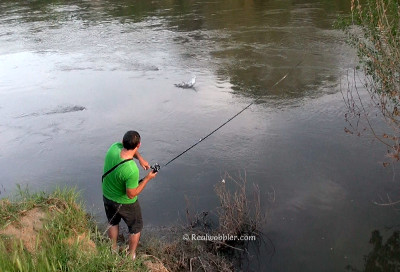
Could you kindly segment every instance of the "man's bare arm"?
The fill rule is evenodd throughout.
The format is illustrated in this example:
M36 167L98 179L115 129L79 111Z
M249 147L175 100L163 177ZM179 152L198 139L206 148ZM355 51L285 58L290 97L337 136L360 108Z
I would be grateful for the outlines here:
M139 151L136 151L134 157L135 158L139 161L139 164L144 168L142 169L148 170L150 167L149 163L140 155Z
M127 188L126 191L127 196L131 199L135 197L140 194L145 187L148 181L149 181L155 177L157 173L155 173L152 171L150 171L146 177L145 177L141 183L139 183L138 187L131 189Z

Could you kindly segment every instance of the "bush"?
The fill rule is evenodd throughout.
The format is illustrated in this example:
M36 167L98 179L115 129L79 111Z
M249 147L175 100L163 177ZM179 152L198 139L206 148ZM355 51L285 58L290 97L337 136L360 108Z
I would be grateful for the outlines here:
M348 41L357 51L360 63L357 68L363 71L366 76L363 80L363 84L371 99L369 104L359 93L357 83L356 72L353 77L354 86L349 85L343 97L349 110L345 118L350 123L350 128L345 128L346 132L359 135L367 129L372 132L373 136L388 147L388 156L395 161L400 161L400 146L399 142L400 130L400 53L400 2L396 0L351 0L351 16L345 19L338 20L337 26L342 28L348 36ZM371 116L377 111L381 113L383 122L377 125L384 131L375 131L375 126L371 120ZM390 164L385 161L384 166Z

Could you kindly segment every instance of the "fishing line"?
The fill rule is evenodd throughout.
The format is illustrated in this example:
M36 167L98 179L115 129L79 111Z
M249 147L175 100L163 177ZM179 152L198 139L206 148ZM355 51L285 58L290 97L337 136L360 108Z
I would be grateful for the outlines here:
M163 165L163 167L165 167L180 157L193 148L213 134L223 127L231 121L242 113L247 109L258 101L264 97L260 95L260 96L241 110L226 121L218 127L202 138L197 142L176 156ZM295 69L304 61L302 60L301 60L288 72L276 82L272 85L271 89L278 85L280 83ZM111 222L114 218L115 216L118 212L122 205L121 203L118 207L116 212L108 223L109 223L108 227L106 229L103 234L104 235L111 227ZM150 167L151 168L153 172L157 172L160 170L161 166L157 163ZM142 178L138 183L142 182Z
M260 96L237 113L230 118L225 122L208 134L202 138L197 142L176 156L166 163L163 167L165 167L180 157L193 148L213 134L231 121L238 116L247 109L258 101L264 97L260 95ZM276 82L272 85L271 89L278 85L280 83L295 69L304 61L302 60L301 60L288 72ZM162 167L157 164L153 165L151 168L156 172L160 171L158 170Z

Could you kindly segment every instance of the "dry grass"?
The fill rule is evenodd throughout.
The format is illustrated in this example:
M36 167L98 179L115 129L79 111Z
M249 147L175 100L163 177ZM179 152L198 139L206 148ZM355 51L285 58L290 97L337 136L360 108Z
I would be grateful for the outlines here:
M185 227L181 227L157 228L153 230L147 230L145 235L143 238L143 243L141 247L139 247L139 253L142 256L150 256L162 262L167 271L227 271L234 271L233 263L223 254L215 250L205 241L184 240L183 237L187 232L200 234L190 228Z
M13 222L9 224L4 228L0 230L0 235L7 236L11 239L21 240L24 246L29 252L33 253L39 241L37 239L39 231L43 228L43 222L45 218L46 214L42 209L38 208L34 208L30 210L21 213L19 220Z
M343 97L349 111L345 116L350 126L344 130L348 133L359 135L369 130L375 138L388 148L387 157L391 158L391 162L384 162L384 166L388 166L392 162L400 160L400 52L400 2L392 0L351 0L351 20L345 23L343 28L349 37L349 42L357 51L360 62L360 68L366 77L360 78L356 73L348 77L349 83ZM361 96L356 82L361 82L369 95L369 102ZM372 120L378 112L383 120L378 124L374 124ZM377 131L376 127L383 127L382 123L386 127Z
M266 214L261 210L260 197L260 191L257 185L253 184L253 190L250 198L247 191L248 189L246 174L245 172L243 177L241 173L235 178L226 173L222 181L215 186L215 191L220 201L220 206L218 210L219 225L218 232L235 236L250 235L258 235L263 226L266 222Z
M249 193L249 186L246 180L246 174L233 177L226 173L223 178L214 188L220 204L216 211L193 213L190 208L191 204L188 198L186 215L187 221L186 225L169 228L147 230L143 240L143 245L139 250L144 254L153 256L160 260L169 271L234 271L240 269L242 259L248 257L248 248L251 243L260 246L264 241L262 230L266 222L266 214L262 210L260 202L260 192L258 186L253 185ZM214 239L224 237L254 237L255 240L223 239ZM218 219L217 227L213 225L212 220L207 217L214 213Z
M351 19L338 21L338 26L342 27L349 38L349 42L357 51L360 64L348 78L346 88L342 90L343 98L348 110L345 116L348 125L345 129L346 133L362 136L369 133L387 149L386 158L381 164L386 167L400 161L400 40L400 2L396 0L351 0ZM400 204L400 201L393 201L389 196L378 205L389 205ZM363 95L365 89L368 96ZM393 169L393 179L395 179L395 173Z

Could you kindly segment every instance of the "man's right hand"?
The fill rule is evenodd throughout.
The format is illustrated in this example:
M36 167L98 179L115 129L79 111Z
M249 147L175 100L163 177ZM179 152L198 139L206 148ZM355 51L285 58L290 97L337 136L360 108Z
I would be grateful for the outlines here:
M153 172L153 170L152 170L147 174L146 178L147 176L148 180L150 180L156 177L157 173L158 172Z

